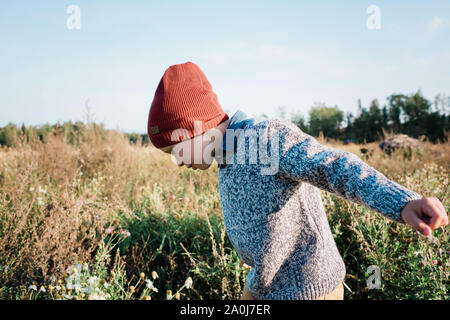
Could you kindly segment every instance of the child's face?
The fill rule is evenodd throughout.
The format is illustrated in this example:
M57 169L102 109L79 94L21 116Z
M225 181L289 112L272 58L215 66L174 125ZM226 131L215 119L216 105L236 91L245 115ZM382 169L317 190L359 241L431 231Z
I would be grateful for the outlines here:
M205 134L194 137L191 139L183 141L173 145L161 148L159 149L166 153L171 154L173 161L180 167L184 165L188 168L204 170L208 169L211 165L214 159L214 146L217 146L217 143L211 142L210 138L205 137Z

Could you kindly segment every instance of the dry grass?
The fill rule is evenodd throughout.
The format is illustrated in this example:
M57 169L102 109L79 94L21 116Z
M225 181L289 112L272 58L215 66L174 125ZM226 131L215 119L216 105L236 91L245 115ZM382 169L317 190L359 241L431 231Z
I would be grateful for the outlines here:
M209 296L224 298L238 297L246 271L240 267L237 258L225 236L221 216L220 198L217 189L217 165L207 171L195 171L175 166L170 157L151 147L131 145L122 134L110 131L102 134L91 126L80 136L78 145L68 144L62 135L55 132L45 144L37 140L26 143L19 139L16 147L0 149L0 267L0 286L15 286L37 280L45 283L51 275L62 277L68 266L77 261L92 262L99 246L108 236L111 229L119 233L129 228L132 234L129 241L120 243L121 253L129 271L136 274L151 262L151 269L160 266L161 275L167 270L166 278L181 281L180 272L190 272L203 279L195 284L206 289L193 294L194 299ZM433 144L425 142L423 151L406 156L401 150L390 157L383 154L375 143L364 145L344 145L336 141L326 141L319 136L319 142L360 155L360 147L372 150L370 157L363 159L387 176L426 196L437 195L447 198L450 167L450 144ZM327 196L326 205L329 210L334 210L334 204Z

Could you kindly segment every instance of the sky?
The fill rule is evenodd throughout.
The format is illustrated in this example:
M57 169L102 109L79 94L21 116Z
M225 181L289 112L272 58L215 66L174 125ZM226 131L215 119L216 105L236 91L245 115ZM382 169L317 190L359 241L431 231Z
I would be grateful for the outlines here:
M148 113L157 86L165 70L172 65L192 61L200 67L209 79L223 109L231 114L238 109L252 115L278 116L279 106L290 112L306 115L313 104L319 102L356 114L358 98L366 108L375 97L384 105L387 96L393 93L409 94L420 90L430 101L439 93L450 95L450 1L415 1L411 0L381 1L348 0L344 1L231 1L161 1L39 0L2 0L0 11L0 127L10 123L30 125L53 124L57 122L86 120L86 105L91 109L91 119L105 124L106 128L146 134ZM79 8L79 21L75 11L67 11L72 4Z

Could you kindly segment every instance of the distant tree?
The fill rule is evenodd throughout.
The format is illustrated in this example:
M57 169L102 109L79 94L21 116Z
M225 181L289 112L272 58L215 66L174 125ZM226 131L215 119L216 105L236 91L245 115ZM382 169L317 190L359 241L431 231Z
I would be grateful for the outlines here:
M143 145L148 145L150 144L150 140L148 134L141 134L141 140Z
M422 95L420 91L419 91L414 94L408 97L403 107L406 116L408 121L415 121L423 118L430 110L431 103Z
M51 125L47 124L45 124L41 126L37 129L37 134L39 138L42 142L46 143L48 138L48 134L52 131L52 129Z
M130 143L133 144L138 145L142 145L142 138L140 134L133 133L131 134L126 134Z
M309 127L305 118L300 112L296 112L291 114L290 121L293 123L303 131L303 132L308 133L309 133Z
M433 142L437 142L437 140L443 141L445 142L447 138L445 134L446 129L448 131L448 118L445 114L441 114L437 111L427 114L423 121L422 127L425 129L422 132L422 134L427 136L429 140Z
M8 124L8 125L3 128L0 132L0 144L3 145L10 147L14 147L16 145L17 141L18 133L18 129L15 124L11 123Z
M353 135L355 140L360 143L367 142L371 142L373 137L370 132L371 132L371 119L370 112L365 108L361 104L359 99L358 104L358 111L356 116L353 122L352 129Z
M435 111L440 112L445 115L450 115L450 96L448 96L444 94L437 94L434 100L434 105Z
M388 100L389 112L390 119L392 122L392 127L391 129L395 132L401 132L402 127L401 124L401 117L402 111L407 102L408 97L406 95L400 94L392 94L386 99Z
M346 115L346 121L345 134L345 138L348 139L353 140L355 137L353 133L353 125L354 117L353 113L349 112Z
M403 131L409 135L415 137L425 134L427 134L427 122L431 105L430 101L423 97L420 91L419 91L407 97L406 102L403 106L403 110L405 115L405 122L403 125Z
M369 109L369 119L368 136L369 140L374 141L380 136L378 135L382 135L382 118L381 111L379 107L379 103L377 99L373 99L371 103Z
M323 132L324 136L332 138L336 138L340 133L340 126L344 116L343 112L336 107L328 107L323 103L317 103L310 109L309 116L309 129L311 134L316 136Z
M389 129L390 125L390 120L388 107L385 105L384 105L381 112L381 124L383 128L388 129Z

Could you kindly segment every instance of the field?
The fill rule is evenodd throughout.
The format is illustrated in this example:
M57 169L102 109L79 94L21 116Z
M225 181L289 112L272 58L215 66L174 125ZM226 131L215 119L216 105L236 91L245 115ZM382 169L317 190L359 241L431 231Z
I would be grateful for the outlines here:
M75 143L69 143L60 132L50 136L45 144L35 140L18 142L15 148L0 148L0 298L5 299L236 299L240 296L248 269L241 264L225 233L217 184L217 165L206 171L178 168L167 155L150 146L131 145L125 135L112 131L100 132L93 126L80 133ZM433 241L420 236L411 228L393 223L367 208L322 191L329 221L338 247L347 267L345 299L449 299L449 228L435 230ZM389 178L425 196L439 197L448 213L450 206L449 174L450 170L450 145L425 143L425 148L417 152L398 151L389 157L382 154L375 143L364 145L345 145L318 137L321 143L355 153ZM369 289L366 282L371 275L367 268L372 265L379 266L381 273L381 288ZM360 154L362 146L374 151L370 157Z

